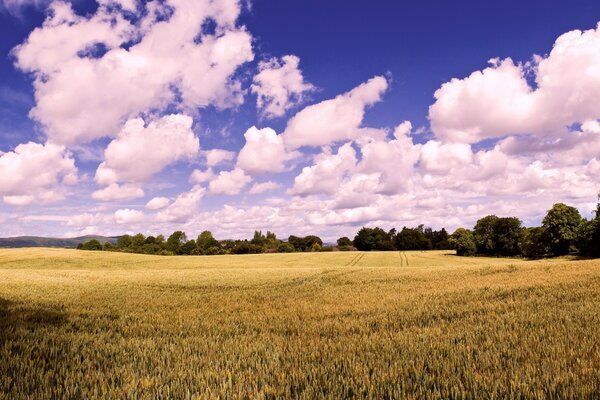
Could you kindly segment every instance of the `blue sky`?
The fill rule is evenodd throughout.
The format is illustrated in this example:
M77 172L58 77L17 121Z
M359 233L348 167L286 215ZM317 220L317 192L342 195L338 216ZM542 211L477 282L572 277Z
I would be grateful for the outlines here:
M351 235L362 225L378 225L388 228L423 223L436 227L471 226L478 217L491 213L519 216L527 225L536 224L554 201L569 202L589 217L599 188L600 130L600 44L600 3L592 1L552 2L373 2L369 3L329 1L280 2L219 0L215 2L176 0L154 1L154 8L134 0L57 2L25 0L3 0L0 15L0 222L1 236L28 234L67 236L91 233L162 232L181 228L193 234L208 228L221 237L245 237L255 229L271 229L283 236L313 232L331 240L342 234ZM189 26L174 20L187 14Z

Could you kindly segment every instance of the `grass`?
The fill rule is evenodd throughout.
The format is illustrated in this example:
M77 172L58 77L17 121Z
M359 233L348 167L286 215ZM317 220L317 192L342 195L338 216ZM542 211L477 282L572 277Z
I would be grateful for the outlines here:
M0 399L112 398L416 398L600 398L600 261L545 260L537 261L457 257L446 252L341 253L278 254L202 257L169 257L48 249L0 250Z

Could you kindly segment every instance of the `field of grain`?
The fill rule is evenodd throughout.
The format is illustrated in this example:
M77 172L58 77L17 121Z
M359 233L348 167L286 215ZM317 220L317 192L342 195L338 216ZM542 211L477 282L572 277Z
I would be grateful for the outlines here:
M600 261L559 260L532 261L457 257L448 252L322 253L231 256L173 257L44 249L0 250L0 399L107 398L307 398L600 398Z

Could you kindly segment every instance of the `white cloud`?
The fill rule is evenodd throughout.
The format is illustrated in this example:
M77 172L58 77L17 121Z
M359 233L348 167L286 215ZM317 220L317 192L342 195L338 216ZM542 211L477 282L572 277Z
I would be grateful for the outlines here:
M240 151L238 156L237 167L252 175L268 173L277 173L285 170L285 162L299 156L299 152L287 152L283 141L282 136L277 134L273 129L269 128L258 129L253 126L247 130L244 135L246 142L244 146Z
M117 224L136 224L142 222L144 219L144 213L138 210L128 209L118 209L114 214L114 219Z
M315 164L311 166L303 168L301 173L295 178L292 193L299 195L324 194L332 194L336 192L341 181L347 174L351 170L355 167L357 161L355 152L350 143L346 143L338 149L337 153L333 154L326 152L319 155L315 158Z
M119 182L144 182L167 166L181 159L190 159L198 156L199 142L191 128L193 122L191 117L184 115L179 114L165 116L144 126L144 121L140 118L133 119L128 121L118 135L108 146L105 151L105 161L98 166L95 178L96 182L102 185L107 185Z
M446 174L450 173L452 168L459 167L471 163L473 154L469 145L457 143L444 144L434 140L431 140L422 146L420 160L422 168L426 171L433 173Z
M131 184L127 184L121 185L114 183L106 187L97 191L93 192L92 197L94 200L103 201L108 201L127 200L132 199L139 198L144 196L144 192L141 187Z
M68 218L67 222L67 226L78 227L86 227L96 225L102 222L104 215L98 214L85 213L83 214L74 215Z
M189 192L185 192L179 195L172 204L159 212L156 216L156 220L162 222L182 222L189 219L198 213L198 209L200 202L204 195L206 190L199 186L194 186Z
M281 187L282 185L278 183L271 181L265 181L267 182L255 183L253 184L251 188L248 192L250 194L258 194L277 189Z
M491 60L491 67L478 71L463 79L454 79L444 84L435 94L436 102L430 107L429 114L433 131L440 140L470 143L475 143L483 139L522 134L534 134L540 136L554 136L564 134L570 125L600 118L600 27L586 31L575 30L564 34L557 39L548 57L535 56L533 64L524 65L516 64L509 58L501 61L497 59ZM532 88L526 80L526 74L530 69L534 75L536 87Z
M253 59L250 34L242 27L236 27L235 22L241 10L238 2L231 0L172 0L165 2L148 2L140 5L136 13L141 21L134 25L123 18L120 9L103 5L91 16L76 15L69 3L55 1L51 6L52 11L41 27L35 29L23 43L14 49L16 64L23 71L33 73L36 104L30 115L41 124L46 135L54 142L68 144L84 143L100 137L114 136L123 122L145 112L165 109L169 104L178 103L181 108L191 110L211 105L221 108L233 106L243 102L241 83L232 76L239 66ZM216 23L214 35L202 31L202 23L210 19Z
M42 9L48 6L48 4L53 0L0 0L0 11L5 12L21 19L23 9L31 7L38 9Z
M161 209L167 207L171 202L169 198L163 197L154 197L149 201L147 202L146 207L147 209L154 210Z
M258 67L259 71L255 76L250 90L257 95L257 107L263 116L267 118L282 117L286 111L303 101L304 94L315 89L313 85L304 81L301 70L299 68L299 57L292 55L285 55L281 59L273 58L267 61L260 62Z
M317 104L306 107L289 120L283 135L286 146L293 149L305 146L320 146L356 138L359 134L366 108L380 101L383 93L387 90L388 84L384 77L377 76L347 92L332 99L323 101Z
M243 189L250 182L252 178L246 175L243 170L237 168L231 171L221 171L217 177L209 183L209 193L215 195L235 195L240 193Z
M6 203L14 205L26 205L36 201L45 202L62 200L65 195L64 185L73 185L78 181L77 172L74 161L70 153L62 146L50 143L42 144L29 142L17 146L14 151L7 152L0 155L0 194Z
M192 172L189 179L190 183L194 184L198 184L208 182L214 178L215 176L214 172L210 168L204 171L203 171L196 169Z
M235 156L235 152L225 150L221 149L212 149L203 152L206 158L206 165L210 168L214 167L223 163L233 160Z

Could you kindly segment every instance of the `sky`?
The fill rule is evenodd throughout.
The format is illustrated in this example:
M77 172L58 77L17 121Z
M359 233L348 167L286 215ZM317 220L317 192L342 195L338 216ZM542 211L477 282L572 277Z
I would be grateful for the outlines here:
M589 219L596 205L600 181L600 2L588 0L563 2L399 1L359 1L307 0L302 2L255 0L102 0L94 1L0 0L0 237L27 235L70 237L91 234L116 235L126 233L165 234L182 229L191 237L208 228L219 238L249 238L254 230L273 231L279 236L316 234L327 240L354 235L361 226L400 227L423 224L436 228L472 227L477 219L489 214L519 217L526 226L537 225L556 201L574 205Z

